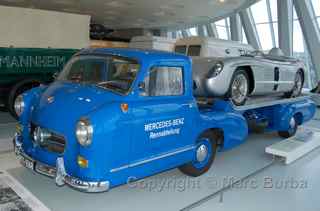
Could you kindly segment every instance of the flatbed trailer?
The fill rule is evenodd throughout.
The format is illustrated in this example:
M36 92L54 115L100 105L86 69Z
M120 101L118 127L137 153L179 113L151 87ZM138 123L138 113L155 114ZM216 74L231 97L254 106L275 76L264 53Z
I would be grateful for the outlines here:
M301 125L312 118L316 112L314 103L310 95L303 95L299 97L286 99L278 96L264 97L260 97L248 100L246 104L242 106L235 106L231 101L223 100L214 100L210 105L206 104L199 104L200 111L205 112L223 112L235 115L239 115L243 117L243 122L239 128L247 128L248 133L244 136L242 136L242 140L228 142L225 135L222 145L220 147L221 150L226 150L237 146L245 141L247 135L252 132L278 132L279 135L284 138L289 138L295 134L299 125Z

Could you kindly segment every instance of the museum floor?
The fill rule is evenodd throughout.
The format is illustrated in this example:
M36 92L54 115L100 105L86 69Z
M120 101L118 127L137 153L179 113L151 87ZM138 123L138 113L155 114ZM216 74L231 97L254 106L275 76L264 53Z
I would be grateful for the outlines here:
M0 171L10 176L13 182L20 184L12 189L17 192L24 190L50 210L66 210L70 211L75 210L79 211L84 210L167 210L218 210L258 210L262 211L277 210L301 210L316 211L320 210L319 198L320 188L320 147L290 165L286 165L264 153L265 147L281 140L276 134L254 134L250 136L247 142L232 150L218 153L215 163L208 173L198 178L190 178L183 175L176 169L151 177L130 186L126 185L113 189L109 192L97 194L87 194L78 192L67 187L58 188L51 179L33 173L21 167L16 160L12 151L11 140L16 122L5 113L0 113ZM317 117L306 125L320 128L320 109L318 109ZM30 204L31 210L43 210L41 207ZM239 179L244 179L230 187L227 185ZM0 208L5 201L0 193ZM3 188L0 175L0 188ZM27 201L27 197L21 197Z

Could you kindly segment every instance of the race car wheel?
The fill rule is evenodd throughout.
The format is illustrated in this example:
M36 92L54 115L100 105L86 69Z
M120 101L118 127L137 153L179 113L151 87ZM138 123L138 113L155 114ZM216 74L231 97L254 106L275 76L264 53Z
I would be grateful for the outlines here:
M204 133L199 139L196 146L194 158L192 162L185 164L184 165L179 167L179 170L183 173L189 176L196 177L197 177L207 172L210 168L214 160L217 148L217 142L211 138L210 139L210 134L206 133Z
M244 105L247 99L249 92L249 79L248 75L245 70L240 69L236 71L235 71L230 84L229 92L228 96L230 97L232 101L236 106L240 106Z
M297 131L298 127L298 125L297 121L295 117L292 117L290 120L289 125L289 129L286 131L279 131L278 133L280 137L285 138L289 138L295 135Z
M290 92L285 94L285 96L289 98L296 97L300 96L301 94L304 82L304 75L302 71L300 69L296 74L294 84L293 90Z

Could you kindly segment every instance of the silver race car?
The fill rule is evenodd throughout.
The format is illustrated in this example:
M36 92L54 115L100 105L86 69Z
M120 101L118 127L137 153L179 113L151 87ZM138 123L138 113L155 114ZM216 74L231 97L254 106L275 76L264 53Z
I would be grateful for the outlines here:
M226 97L231 99L235 105L244 105L248 96L260 95L279 94L283 93L284 97L296 97L300 95L302 90L305 78L305 65L300 61L293 58L285 57L282 51L278 48L274 48L267 54L257 51L247 53L241 56L220 58L207 58L193 57L193 69L194 91L195 96L201 97Z

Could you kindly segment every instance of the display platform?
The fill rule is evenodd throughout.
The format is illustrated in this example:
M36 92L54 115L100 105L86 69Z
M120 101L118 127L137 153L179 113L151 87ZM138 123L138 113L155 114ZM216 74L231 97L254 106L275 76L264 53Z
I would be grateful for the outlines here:
M266 148L266 153L284 158L285 162L285 164L289 164L307 154L320 146L320 129L313 127L308 126L310 127L303 127L295 136L274 144Z
M126 210L131 209L143 211L144 210L179 210L219 190L230 183L236 180L244 177L258 170L272 162L272 157L264 153L265 147L281 140L276 134L254 134L249 137L247 142L232 150L224 152L218 153L215 161L209 172L202 176L197 178L193 178L185 176L176 169L138 181L135 185L127 185L118 187L104 193L92 194L83 193L73 190L68 187L58 188L52 179L40 175L36 175L23 167L7 170L12 176L31 192L50 209L57 211L61 210L75 210L79 211L84 210L102 210Z

